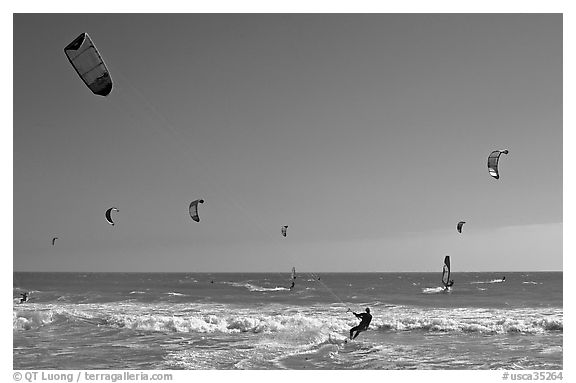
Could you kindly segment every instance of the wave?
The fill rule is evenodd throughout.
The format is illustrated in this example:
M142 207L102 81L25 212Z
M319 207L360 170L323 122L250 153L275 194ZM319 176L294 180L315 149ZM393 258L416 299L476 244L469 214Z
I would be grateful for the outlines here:
M320 319L308 317L299 314L291 315L255 315L236 313L232 314L220 314L176 316L155 314L134 315L128 314L121 314L113 315L106 319L107 325L118 328L127 328L135 330L186 333L264 333L287 334L285 339L278 340L284 343L290 338L310 332L318 332L325 327L341 330L347 328L347 324L328 323Z
M322 337L322 330L327 330L346 333L352 325L357 324L343 319L329 319L311 318L298 315L257 316L249 315L236 315L220 316L216 315L185 317L179 317L155 315L146 315L142 316L116 316L108 320L108 324L118 327L124 327L141 330L178 332L219 333L289 333L288 337L316 332L322 342L328 341L327 336ZM433 318L424 316L415 318L411 317L405 317L394 320L386 319L381 321L376 320L373 327L379 330L388 331L414 331L464 333L501 334L511 333L530 334L540 334L552 331L563 331L563 322L561 318L509 318L505 317L464 319L460 318Z
M422 293L427 294L431 294L444 293L445 291L446 290L442 287L435 287L431 288L424 288L422 289Z
M273 287L264 287L245 282L222 282L222 283L237 287L242 287L247 289L252 292L257 292L278 291L289 291L290 289L286 287L279 286Z
M520 334L541 334L553 331L563 331L563 320L560 318L506 318L502 317L488 318L475 318L466 320L455 318L433 318L422 317L418 318L403 318L393 321L387 321L378 328L395 331L416 331L437 332L460 333L501 334L519 333Z
M187 295L182 293L176 292L170 292L166 293L166 295L175 296L187 296Z
M255 312L251 309L240 309L225 305L196 306L197 311L191 312L188 305L151 306L127 303L123 305L98 304L78 305L28 305L25 309L15 304L13 311L13 331L21 331L62 324L94 325L154 332L198 333L274 333L283 344L304 339L311 342L329 342L329 333L345 333L359 322L352 316L342 310L338 312L321 308L292 308L284 307L280 310L276 307ZM414 331L457 333L504 334L508 333L539 334L563 331L563 314L561 309L512 309L508 310L468 309L421 309L399 306L389 307L374 307L374 312L384 313L375 316L370 327L378 331L391 331L395 332Z
M268 288L256 286L248 286L247 288L251 291L257 292L272 291L288 291L291 289L284 287L280 287L280 286L272 288Z
M13 311L13 330L29 330L40 327L53 321L53 312L42 312L38 311L28 312L23 312Z
M475 281L469 283L471 284L488 284L501 283L505 282L505 280L499 279L493 279L495 280L485 281Z
M27 309L19 310L13 310L13 330L16 331L37 329L49 325L53 325L66 324L72 322L83 322L98 325L102 322L96 317L84 311L67 308L41 308L37 309L33 308L34 304L29 304Z

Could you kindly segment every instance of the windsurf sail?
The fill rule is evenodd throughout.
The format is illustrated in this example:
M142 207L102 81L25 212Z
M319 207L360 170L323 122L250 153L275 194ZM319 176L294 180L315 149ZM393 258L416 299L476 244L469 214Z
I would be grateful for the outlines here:
M498 179L499 179L499 172L498 167L499 159L501 154L507 154L510 152L506 149L502 150L496 150L491 152L488 158L488 169L489 173L493 178Z
M120 212L118 211L120 210L115 207L112 207L108 209L105 214L107 222L111 225L113 225L115 224L111 217L112 211L116 212Z
M71 64L85 84L95 95L106 96L112 91L113 84L110 74L100 54L91 39L87 33L82 33L63 49Z
M294 266L292 269L291 275L291 279L294 280L296 279L296 271Z
M281 231L282 234L285 238L287 235L287 230L288 226L282 226Z
M55 244L55 241L59 238L57 237L53 237L52 240L52 246L56 245Z
M447 286L450 280L450 256L445 256L442 274L442 282L444 286Z

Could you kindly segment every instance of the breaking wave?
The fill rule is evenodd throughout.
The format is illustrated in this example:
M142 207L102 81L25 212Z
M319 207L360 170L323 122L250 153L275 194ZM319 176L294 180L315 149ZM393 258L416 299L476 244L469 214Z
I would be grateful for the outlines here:
M121 305L92 304L88 305L37 306L28 305L25 309L16 304L13 313L13 331L22 331L57 325L74 323L157 332L201 333L281 333L300 334L304 333L323 334L327 336L327 331L346 333L350 327L357 324L357 320L348 313L337 313L311 308L295 308L256 310L239 309L224 305L207 307L203 309L191 311L187 305L174 305L166 307L151 307L144 305ZM563 314L561 309L520 309L512 310L458 309L436 310L397 306L381 310L384 314L375 316L371 325L372 330L397 332L414 331L458 333L507 334L508 333L531 334L539 334L563 331Z

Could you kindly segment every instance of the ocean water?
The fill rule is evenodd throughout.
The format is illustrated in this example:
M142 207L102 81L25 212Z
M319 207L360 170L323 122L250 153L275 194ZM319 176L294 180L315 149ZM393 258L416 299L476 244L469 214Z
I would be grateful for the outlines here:
M507 273L505 282L501 282L502 273L454 273L454 288L449 294L441 291L439 273L300 273L296 280L296 287L290 292L290 273L17 273L13 274L13 369L220 369L420 369L536 369L540 370L563 369L563 297L561 272L529 272ZM360 334L357 340L345 342L350 328L360 322L347 309L362 313L369 306L374 317L369 330ZM20 292L31 292L29 303L18 304Z

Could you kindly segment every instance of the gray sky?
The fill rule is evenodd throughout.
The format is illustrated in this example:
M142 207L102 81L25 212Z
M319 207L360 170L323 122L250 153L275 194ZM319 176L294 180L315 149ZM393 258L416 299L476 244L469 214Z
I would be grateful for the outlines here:
M453 271L524 270L562 270L562 16L558 14L376 14L250 15L154 14L128 15L16 14L14 18L13 233L14 270L49 271L288 271L294 265L302 271L438 271L444 255L452 255ZM110 69L115 87L109 98L94 96L80 80L63 53L63 47L84 31L89 33ZM492 149L510 149L501 159L501 178L497 181L488 175L486 160ZM189 202L201 197L200 224L191 220L187 211ZM114 228L106 223L103 212L112 205L119 208ZM467 221L462 234L455 231L458 220ZM289 225L287 238L280 237L280 225ZM52 247L51 237L61 238Z

